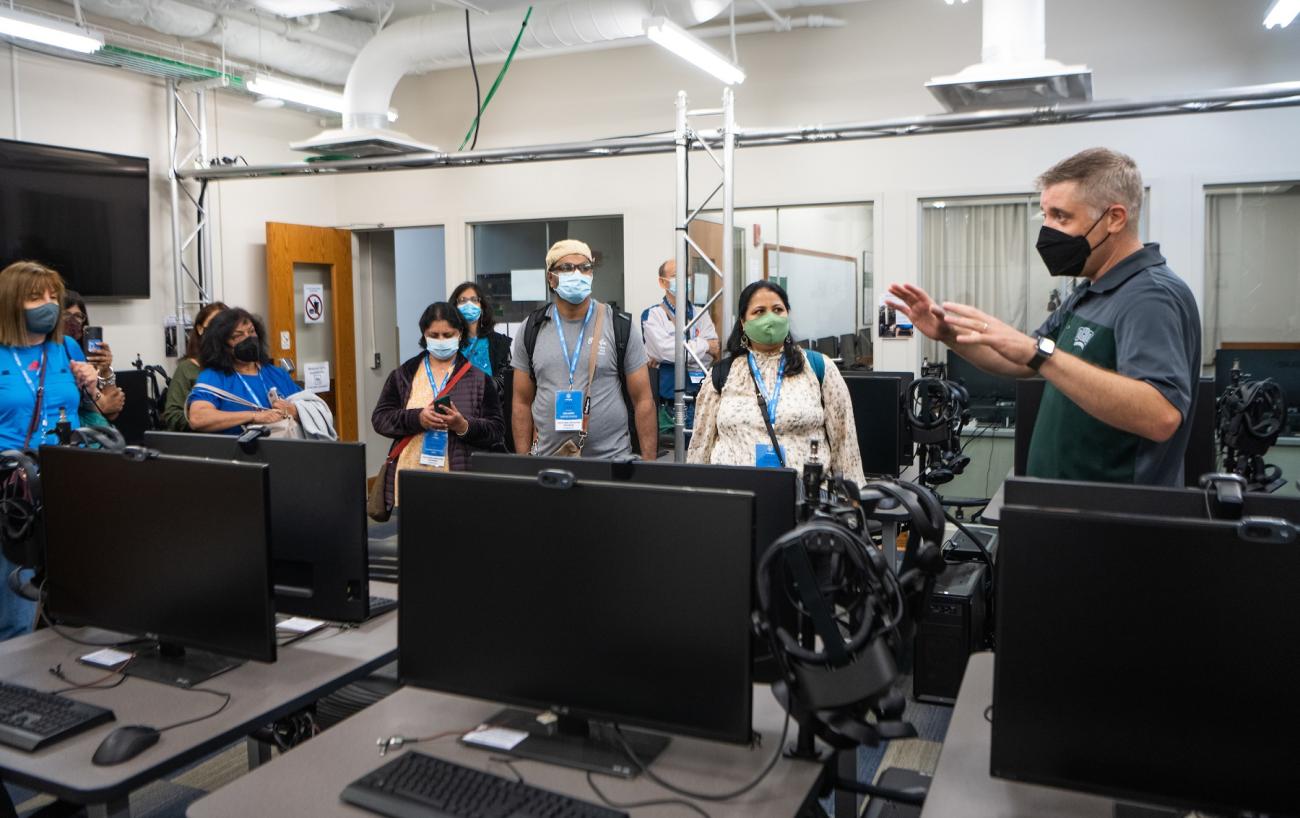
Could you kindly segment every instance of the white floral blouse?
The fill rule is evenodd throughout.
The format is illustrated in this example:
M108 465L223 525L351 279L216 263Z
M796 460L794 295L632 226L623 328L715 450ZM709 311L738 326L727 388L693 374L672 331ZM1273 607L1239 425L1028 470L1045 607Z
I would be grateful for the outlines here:
M811 440L818 440L819 457L829 473L847 478L861 485L865 482L850 397L841 373L832 365L827 366L821 384L807 359L800 373L784 378L774 426L789 467L800 470L811 452ZM756 390L747 358L738 356L731 367L720 396L707 377L697 397L694 431L688 453L688 462L730 465L755 465L757 445L770 445L770 438L757 404ZM781 352L753 353L768 394L774 389Z

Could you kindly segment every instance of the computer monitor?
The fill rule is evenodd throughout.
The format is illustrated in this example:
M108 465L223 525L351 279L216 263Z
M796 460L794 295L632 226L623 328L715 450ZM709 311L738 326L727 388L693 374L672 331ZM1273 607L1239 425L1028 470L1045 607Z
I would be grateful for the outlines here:
M839 337L839 346L840 354L846 367L855 363L858 356L857 347L857 336L853 334L844 334Z
M1184 486L1197 486L1201 475L1216 470L1217 458L1215 444L1215 406L1214 383L1209 379L1203 378L1198 381L1191 417L1192 425L1184 458ZM1020 379L1016 386L1014 457L1014 475L1025 475L1033 431L1046 383L1043 378Z
M122 434L128 444L139 444L152 423L149 387L152 374L146 370L128 369L115 371L116 385L123 391L125 400L122 410L112 423Z
M610 481L614 479L614 461L609 459L536 456L475 451L471 453L470 470L481 473L532 477L544 470L557 469L571 472L577 479Z
M1288 421L1281 434L1300 435L1300 349L1226 349L1220 348L1215 353L1215 395L1222 395L1231 382L1231 371L1235 362L1239 364L1244 380L1259 380L1270 378L1281 387L1288 410Z
M1300 808L1300 791L1296 790L1293 725L1300 724L1300 698L1294 689L1300 674L1300 649L1292 637L1297 617L1294 585L1300 574L1300 548L1292 531L1290 541L1266 541L1266 526L1159 517L1075 513L1009 506L1002 511L998 569L997 640L992 721L991 773L997 777L1097 793L1119 799L1227 813L1295 814Z
M266 465L166 456L137 461L106 451L46 446L40 452L46 541L47 609L56 620L157 638L159 649L139 652L123 672L188 687L241 664L241 658L270 662L277 658L270 576L269 475Z
M970 398L970 410L973 418L981 422L1001 425L1014 418L1017 393L1016 379L989 374L969 362L952 350L947 350L947 379L961 383L966 389Z
M1137 486L1124 484L1065 481L1023 477L1009 477L1004 484L1004 504L1089 512L1204 518L1224 515L1213 495L1200 488L1184 487ZM1300 496L1262 493L1245 493L1242 513L1249 516L1267 516L1300 520Z
M914 377L912 372L896 372L860 370L842 372L853 405L855 428L866 475L899 475L900 468L911 464L913 460L913 443L909 429L902 416L903 401Z
M244 447L228 435L150 432L145 435L145 445L168 454L267 464L270 468L270 494L272 575L277 612L335 621L362 622L369 616L368 542L364 443L260 438Z
M627 755L606 730L587 721L611 722L734 743L751 741L752 686L750 681L751 545L755 499L751 493L576 480L566 487L543 487L537 477L408 471L400 474L399 675L404 683L536 709L549 709L563 718L552 728L543 727L532 714L509 711L491 722L530 732L511 753L621 775L633 774ZM638 754L661 751L666 738L626 732ZM672 530L667 520L690 520L689 532ZM509 510L486 519L481 510Z
M835 358L839 357L839 352L836 336L827 336L822 338L817 339L813 348L823 355L830 358Z

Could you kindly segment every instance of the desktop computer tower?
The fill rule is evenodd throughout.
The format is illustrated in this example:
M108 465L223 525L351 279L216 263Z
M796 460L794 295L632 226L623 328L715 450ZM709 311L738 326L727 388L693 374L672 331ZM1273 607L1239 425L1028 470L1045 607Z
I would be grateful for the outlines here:
M966 561L948 564L937 580L914 638L914 656L913 695L916 700L932 703L951 704L955 701L970 654L984 648L987 604L987 566L981 561Z

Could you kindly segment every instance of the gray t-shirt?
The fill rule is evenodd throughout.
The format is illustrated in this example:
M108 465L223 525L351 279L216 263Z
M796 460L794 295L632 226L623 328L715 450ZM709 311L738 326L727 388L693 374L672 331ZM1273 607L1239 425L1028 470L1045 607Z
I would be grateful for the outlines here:
M598 304L596 309L605 313L599 342L592 338L599 313L593 313L574 372L573 387L569 386L568 369L555 325L556 314L552 306L550 314L552 319L544 324L537 335L532 364L536 383L536 392L532 405L532 416L537 435L537 443L533 453L539 455L551 455L568 439L577 440L578 432L556 432L555 415L556 392L561 390L580 389L586 394L589 357L594 348L597 355L587 440L582 452L582 457L607 458L630 455L632 448L628 427L628 408L623 398L618 371L612 310L607 304ZM639 332L630 332L624 362L624 373L631 373L647 365L647 358ZM515 337L512 349L512 368L526 373L531 365L524 343L525 331L522 327ZM564 321L564 336L571 355L582 328L583 320Z

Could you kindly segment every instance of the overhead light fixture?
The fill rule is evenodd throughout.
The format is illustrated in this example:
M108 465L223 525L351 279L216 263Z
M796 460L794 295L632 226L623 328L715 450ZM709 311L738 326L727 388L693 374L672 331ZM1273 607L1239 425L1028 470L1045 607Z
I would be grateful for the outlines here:
M740 68L699 39L665 18L657 17L646 21L645 27L647 38L709 73L726 84L730 85L743 83L746 74Z
M0 35L8 36L87 54L96 52L104 46L104 40L102 36L73 25L8 8L0 8Z
M344 98L342 94L318 87L279 79L265 75L257 75L245 84L246 89L265 98L274 98L316 109L343 114L344 108ZM389 122L395 122L398 117L397 111L389 108L387 116Z
M1264 22L1265 29L1271 29L1275 27L1286 27L1300 15L1300 0L1274 0L1267 13Z
M945 0L946 3L951 6L955 4L956 0ZM961 4L965 4L969 2L969 0L961 0Z

